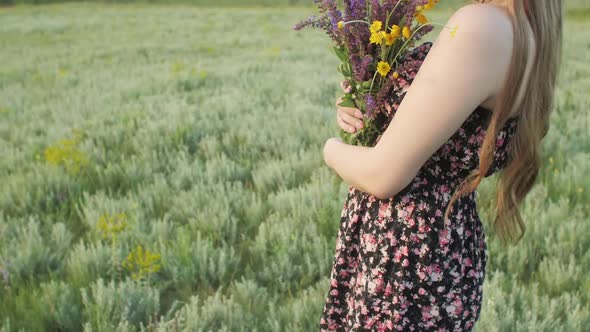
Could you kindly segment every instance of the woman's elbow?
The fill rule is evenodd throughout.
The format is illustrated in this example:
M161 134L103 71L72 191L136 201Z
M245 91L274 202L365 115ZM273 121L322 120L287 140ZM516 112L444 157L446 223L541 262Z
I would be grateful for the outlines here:
M392 181L385 180L385 177L377 177L372 187L371 194L377 198L384 200L388 200L392 197L398 192L397 187Z
M394 196L404 188L411 183L413 177L410 178L409 174L402 174L391 169L381 172L373 178L372 195L380 199L387 200Z
M413 167L409 167L409 165L399 158L384 160L382 151L373 150L375 154L372 158L370 163L366 169L369 172L365 172L367 183L372 195L380 199L388 200L395 195L411 182L417 172Z
M390 191L378 191L372 194L372 195L379 199L384 200L388 200L394 196L396 194L394 194Z

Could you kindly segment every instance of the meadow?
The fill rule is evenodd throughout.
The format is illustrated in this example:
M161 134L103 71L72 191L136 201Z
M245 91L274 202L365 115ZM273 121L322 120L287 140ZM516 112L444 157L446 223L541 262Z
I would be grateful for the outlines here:
M324 165L321 152L325 140L338 134L333 103L340 94L337 58L330 51L328 38L317 30L292 31L292 26L315 11L310 7L222 7L193 5L68 3L56 5L0 7L0 240L0 331L316 331L328 287L337 231L347 186ZM493 218L495 176L487 178L478 189L478 211L485 225L489 255L484 291L484 307L475 331L587 331L590 324L590 112L590 17L586 0L571 0L565 25L564 54L551 126L543 144L543 167L535 186L520 209L527 227L525 236L518 245L503 247L490 224ZM434 21L444 22L452 12L450 5L432 14ZM425 40L434 40L438 28Z

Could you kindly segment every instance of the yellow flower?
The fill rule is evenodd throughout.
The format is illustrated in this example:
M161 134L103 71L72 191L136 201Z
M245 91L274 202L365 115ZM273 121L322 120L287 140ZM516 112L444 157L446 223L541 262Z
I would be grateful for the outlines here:
M136 246L136 247L133 251L129 253L122 265L129 270L133 272L131 277L135 280L138 280L150 275L159 271L161 267L161 255L157 253L152 252L147 249L144 249L141 244Z
M44 150L44 156L47 163L55 165L62 165L68 173L77 174L89 163L88 157L81 151L77 148L78 138L71 139L61 139L56 145L48 147Z
M385 38L386 44L387 46L391 46L394 43L397 36L396 36L391 33L385 33Z
M400 36L401 32L401 30L399 26L394 24L391 28L391 32L390 33L395 37L396 37Z
M421 14L418 14L416 17L417 21L421 24L425 24L429 22L428 21L425 15Z
M377 66L377 70L382 76L386 76L388 72L389 72L391 68L388 62L380 61Z
M344 25L344 22L343 21L339 21L337 24L337 25L339 29L343 29Z
M383 31L379 31L379 32L372 33L370 39L370 43L380 44L384 37L384 33Z
M111 215L107 213L100 216L98 221L97 226L100 231L103 238L106 239L111 238L111 240L115 241L118 233L122 232L126 228L127 224L127 215L124 212Z
M382 27L382 22L378 20L375 20L370 27L370 32L372 33L376 33L380 31Z
M458 25L455 25L453 29L450 32L451 37L453 37L454 38L458 28Z
M433 8L436 3L438 3L438 0L429 0L427 4L424 5L424 9L428 10Z
M394 79L397 79L399 76L398 72L396 71L394 71L392 75Z
M417 13L418 12L419 12L423 10L424 9L423 6L419 5L415 8Z
M402 30L402 35L403 33L404 38L408 39L410 37L411 33L411 31L409 27L405 26L404 26Z

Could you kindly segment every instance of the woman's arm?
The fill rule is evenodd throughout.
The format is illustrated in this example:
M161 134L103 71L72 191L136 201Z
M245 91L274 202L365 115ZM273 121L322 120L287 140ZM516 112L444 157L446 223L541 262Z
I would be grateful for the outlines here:
M324 147L324 160L343 180L358 189L384 199L390 198L410 183L422 166L460 127L481 102L494 94L502 84L511 60L512 48L512 28L510 20L499 8L490 5L474 4L462 7L446 23L451 27L458 25L458 29L454 37L444 28L432 46L388 127L374 147L353 146L334 139L328 140Z
M382 195L374 190L381 185L375 182L382 181L379 167L374 156L374 148L362 146L348 145L338 138L331 138L325 143L323 153L325 162L330 168L334 169L343 180L353 187L365 192L373 194L378 197Z

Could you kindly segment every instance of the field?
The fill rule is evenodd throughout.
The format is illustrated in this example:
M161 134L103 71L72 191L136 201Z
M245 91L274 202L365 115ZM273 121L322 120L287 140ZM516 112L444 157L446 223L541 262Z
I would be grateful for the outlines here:
M204 7L181 5L72 3L56 5L0 7L0 257L0 331L136 331L150 326L149 330L234 331L316 331L328 286L338 224L347 186L324 166L321 152L325 139L338 134L333 105L340 92L336 58L330 51L328 38L317 31L294 32L290 27L313 12L309 7ZM590 112L590 17L587 10L571 10L565 23L564 61L550 130L543 145L543 167L537 183L520 210L527 226L525 238L516 246L503 247L490 225L493 215L495 177L487 178L478 189L478 210L486 226L489 253L482 313L476 331L582 331L590 327ZM442 23L452 12L444 9L431 17ZM570 2L585 6L584 0Z

